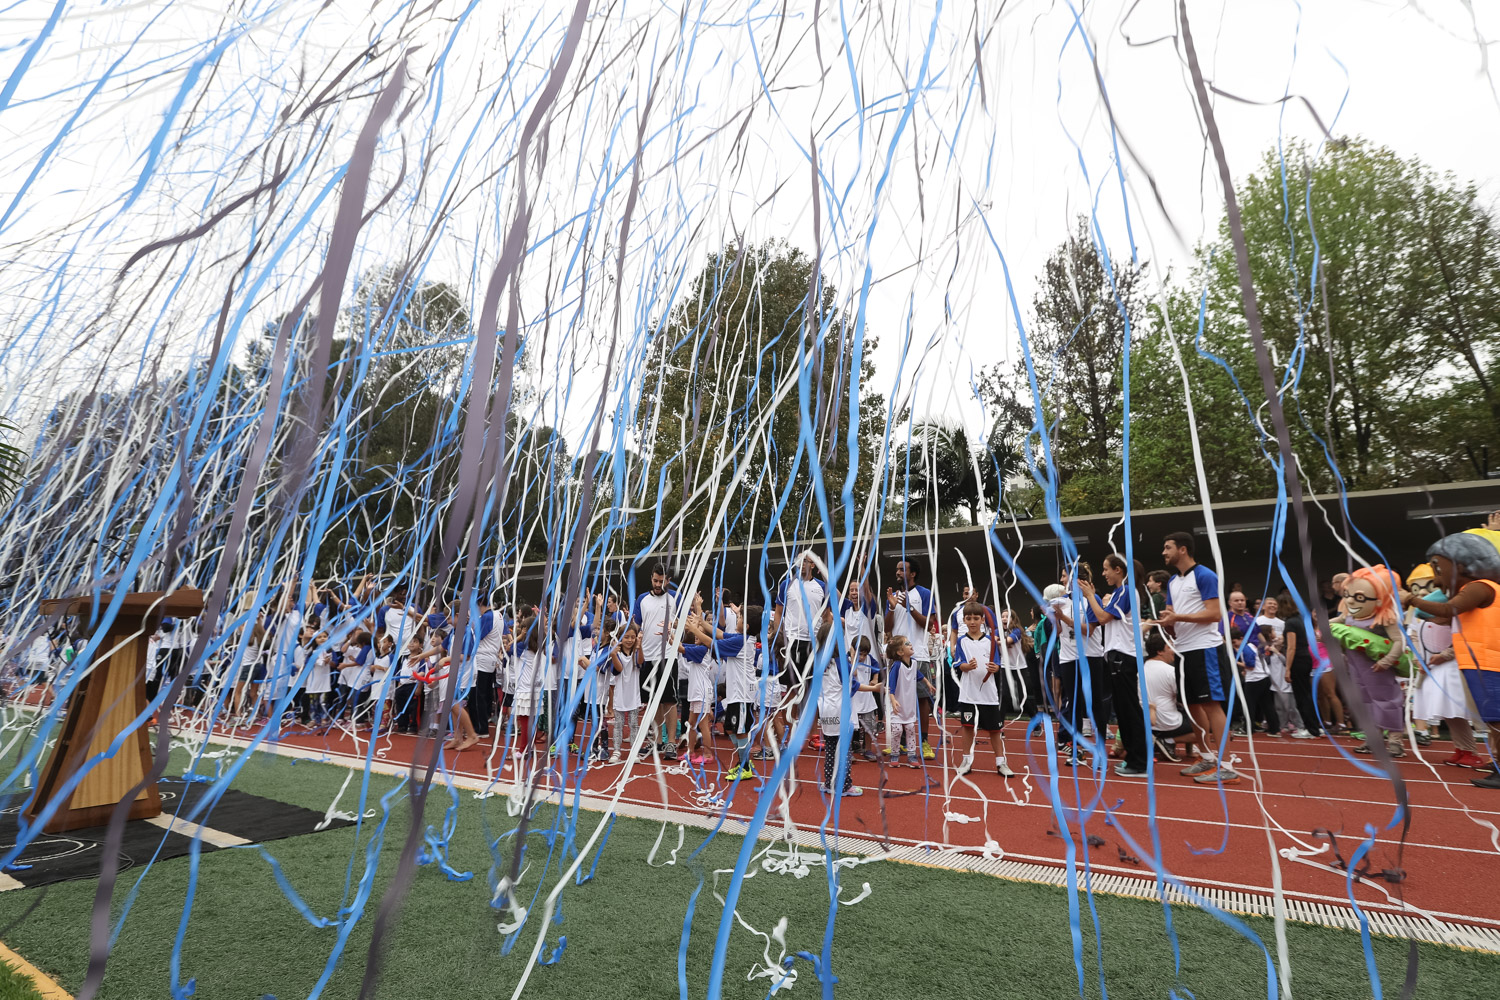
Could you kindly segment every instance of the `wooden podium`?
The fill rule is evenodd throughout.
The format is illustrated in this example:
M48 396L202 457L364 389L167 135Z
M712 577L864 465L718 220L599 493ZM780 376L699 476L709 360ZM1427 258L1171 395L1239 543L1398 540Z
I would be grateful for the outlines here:
M149 773L152 763L149 726L141 725L127 735L115 755L101 759L86 772L71 793L64 793L63 786L88 760L105 751L124 729L146 710L145 672L149 640L164 616L195 618L205 607L201 590L126 594L108 633L91 638L91 649L102 658L93 660L71 696L62 728L34 794L23 814L32 822L52 800L62 797L59 806L43 829L50 834L107 824L116 805ZM155 782L149 782L137 796L127 817L131 820L154 817L162 813L160 795ZM42 601L43 614L92 615L95 605L92 595L82 597ZM113 598L103 594L97 603L101 613Z

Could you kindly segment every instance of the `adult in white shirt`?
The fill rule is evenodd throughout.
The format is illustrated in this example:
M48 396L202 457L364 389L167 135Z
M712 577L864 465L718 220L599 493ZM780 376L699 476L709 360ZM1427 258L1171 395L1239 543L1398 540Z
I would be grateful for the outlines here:
M1216 750L1227 738L1224 705L1233 692L1229 657L1219 628L1222 616L1218 575L1195 561L1193 536L1185 532L1175 532L1164 538L1163 560L1174 575L1168 580L1168 600L1159 622L1172 630L1181 673L1181 692L1193 721L1203 737L1204 758L1181 772L1205 783L1237 783L1241 777L1229 767L1218 766Z
M1102 562L1101 573L1110 592L1101 600L1091 583L1080 580L1079 587L1088 604L1087 616L1090 621L1101 623L1096 628L1103 633L1104 670L1108 677L1110 697L1126 756L1114 769L1121 776L1145 775L1150 758L1146 721L1139 697L1139 684L1136 667L1139 632L1136 601L1129 588L1129 565L1123 555L1111 552ZM1136 580L1145 580L1144 568L1137 561L1134 567Z
M878 662L882 661L884 650L884 616L881 612L876 594L867 582L851 581L848 586L845 599L842 604L842 617L845 642L857 650L860 638L869 639L872 652Z
M666 723L670 734L677 732L678 701L687 702L685 684L679 679L674 630L677 625L678 597L671 587L666 565L658 563L653 567L650 577L650 591L637 595L630 618L640 633L641 651L640 690L642 703L649 705L652 691L658 686L662 688L654 726ZM677 757L675 739L667 741L661 748L663 759L675 761Z
M821 623L832 618L827 587L817 575L817 564L810 552L802 556L797 573L789 573L779 586L774 601L769 633L773 644L780 656L782 667L782 683L788 688L787 723L793 724L810 693L809 684L814 661L813 637Z
M1153 628L1144 640L1146 658L1143 665L1143 679L1147 695L1149 719L1156 748L1167 758L1175 760L1176 756L1167 741L1172 739L1178 749L1202 742L1198 731L1181 710L1178 695L1178 677L1174 652L1160 631Z
M480 737L488 737L490 733L490 720L496 708L497 674L502 655L501 643L505 633L503 617L494 607L497 595L480 594L476 599L479 613L473 626L477 639L474 646L474 660L475 682L468 707L475 734Z
M1279 615L1279 603L1276 598L1267 597L1262 600L1259 615L1254 619L1257 630L1263 627L1270 627L1275 637L1279 639L1284 635L1285 622Z

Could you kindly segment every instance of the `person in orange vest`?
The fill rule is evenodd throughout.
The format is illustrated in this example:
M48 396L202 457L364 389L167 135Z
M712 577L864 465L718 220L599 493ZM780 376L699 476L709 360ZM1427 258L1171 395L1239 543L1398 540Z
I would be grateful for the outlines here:
M1500 530L1474 529L1442 538L1428 549L1427 555L1439 588L1448 596L1445 601L1430 601L1403 593L1403 601L1441 622L1453 622L1453 651L1481 719L1493 728L1500 724L1500 599ZM1470 779L1478 787L1500 789L1500 770L1493 767L1494 747L1490 745L1492 768L1485 776Z

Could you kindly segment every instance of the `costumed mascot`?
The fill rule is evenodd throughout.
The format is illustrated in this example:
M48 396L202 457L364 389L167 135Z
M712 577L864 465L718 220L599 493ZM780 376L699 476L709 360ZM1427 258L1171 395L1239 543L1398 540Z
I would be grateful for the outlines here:
M1453 652L1480 718L1492 727L1500 723L1500 599L1500 530L1473 529L1442 538L1427 550L1437 586L1448 597L1440 601L1411 596L1408 603L1438 622L1452 623ZM1493 765L1494 747L1490 744L1491 767L1484 776L1470 779L1477 786L1500 789L1500 773Z

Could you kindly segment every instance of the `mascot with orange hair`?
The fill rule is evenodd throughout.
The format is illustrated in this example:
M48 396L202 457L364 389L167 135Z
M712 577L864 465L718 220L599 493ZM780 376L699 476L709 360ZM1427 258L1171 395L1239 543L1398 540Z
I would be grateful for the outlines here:
M1405 754L1400 735L1404 728L1405 695L1397 677L1409 675L1412 661L1400 625L1400 613L1396 598L1399 581L1384 565L1358 569L1345 580L1344 615L1330 625L1331 634L1345 649L1349 672L1370 708L1372 726L1368 729L1365 742L1355 752L1372 753L1378 736L1376 727L1384 733L1387 751L1395 758Z

